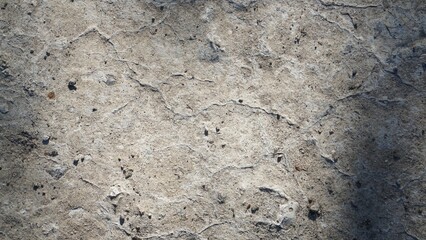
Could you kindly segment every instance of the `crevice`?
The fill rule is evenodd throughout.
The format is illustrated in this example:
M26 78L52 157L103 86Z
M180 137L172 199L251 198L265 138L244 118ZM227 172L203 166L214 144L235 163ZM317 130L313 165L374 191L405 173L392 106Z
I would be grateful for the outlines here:
M327 7L338 7L345 8L362 9L366 9L373 8L384 7L381 5L354 5L341 3L329 2L325 2L322 0L318 0L316 1L322 5L322 6Z
M284 115L275 112L271 112L263 108L255 106L251 106L240 102L235 100L231 100L227 102L223 103L214 103L200 110L196 113L191 115L187 114L178 113L171 107L169 105L161 90L157 87L144 83L133 77L129 76L129 78L138 84L142 88L144 88L156 93L160 94L162 101L167 109L175 116L179 117L182 119L187 119L195 117L201 114L206 111L210 110L213 107L222 107L230 105L235 105L240 106L254 110L262 112L268 115L272 116L277 119L283 118L288 125L298 127L298 124L297 124Z
M200 231L199 230L198 234L201 234L207 230L213 227L222 225L227 224L229 224L229 222L220 222L222 223L217 223L211 224L208 226L204 228Z

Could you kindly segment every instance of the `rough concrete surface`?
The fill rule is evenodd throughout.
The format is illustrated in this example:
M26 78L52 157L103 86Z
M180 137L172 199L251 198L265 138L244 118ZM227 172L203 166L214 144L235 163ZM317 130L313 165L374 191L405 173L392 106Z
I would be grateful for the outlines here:
M422 0L306 0L301 1L247 0L188 1L180 0L0 0L0 239L367 239L426 239L426 73L426 2Z

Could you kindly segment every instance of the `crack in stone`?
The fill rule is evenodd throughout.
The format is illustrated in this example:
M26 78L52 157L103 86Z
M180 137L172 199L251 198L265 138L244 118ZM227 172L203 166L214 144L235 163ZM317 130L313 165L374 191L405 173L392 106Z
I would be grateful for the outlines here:
M101 40L103 40L108 43L112 46L114 46L114 45L110 39L106 34L101 32L98 28L97 26L93 26L95 27L90 27L81 33L76 37L72 39L69 43L71 44L80 40L80 38L84 37L91 33L95 33L99 36Z
M363 9L373 8L384 7L381 5L354 5L341 3L329 2L324 2L324 0L317 0L320 4L326 7L339 7L346 8Z
M187 79L188 80L193 80L206 83L214 83L216 82L208 79L200 79L192 75L189 75L185 73L173 73L172 72L171 77L183 77Z
M229 223L227 220L226 222L216 223L211 224L208 226L204 228L200 231L199 230L198 234L201 234L207 230L213 227L222 225L226 224L230 224Z
M141 237L137 236L137 238L142 239L162 239L166 238L167 239L172 239L169 237L174 236L179 236L180 233L184 233L192 235L194 235L198 236L198 234L187 230L176 230L169 233L165 233L161 234L153 235L146 237Z
M298 129L299 125L292 121L287 117L281 114L275 112L271 112L261 107L253 106L246 104L241 103L235 100L230 100L224 103L214 103L206 107L191 115L187 114L178 113L171 107L169 105L161 90L157 87L144 83L133 77L129 76L129 78L136 82L141 88L145 88L153 92L159 93L164 104L166 108L176 116L180 117L182 119L187 119L195 117L209 110L213 107L222 107L230 105L242 106L243 107L262 112L268 115L270 115L278 119L284 118L285 122L290 126L294 126Z
M356 36L355 36L353 32L343 27L337 22L332 21L325 17L320 14L314 14L313 17L319 17L320 19L333 25L335 25L342 31L348 33L351 37L355 38L358 42L362 42L362 39L361 39Z
M410 83L407 82L401 78L397 71L393 70L394 71L391 71L384 69L384 73L385 72L392 75L396 77L397 82L408 87L412 88L418 92L421 92L418 88Z
M100 190L102 190L100 189L102 188L97 185L93 183L88 180L85 179L81 177L79 179L85 183L90 185L91 186L92 186Z
M267 193L273 196L278 196L276 197L282 198L288 201L291 199L283 192L279 190L274 189L269 187L258 187L259 191Z

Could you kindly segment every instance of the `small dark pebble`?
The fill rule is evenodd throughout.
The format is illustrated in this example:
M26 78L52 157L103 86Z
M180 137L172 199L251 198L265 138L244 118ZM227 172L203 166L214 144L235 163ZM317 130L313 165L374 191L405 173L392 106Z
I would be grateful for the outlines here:
M74 160L73 163L74 166L77 166L79 161L80 160Z
M76 83L77 82L70 81L68 84L68 89L72 91L76 91L77 89L76 85L75 87Z
M51 151L49 154L48 152L48 156L49 156L53 157L58 156L58 152L55 150Z
M49 144L50 137L48 136L43 136L42 140L42 144L46 145Z
M125 219L121 216L120 215L119 221L120 225L123 225L125 221Z
M251 208L251 213L254 214L259 210L259 207L255 207Z
M204 135L207 136L208 136L208 130L206 128L204 131Z

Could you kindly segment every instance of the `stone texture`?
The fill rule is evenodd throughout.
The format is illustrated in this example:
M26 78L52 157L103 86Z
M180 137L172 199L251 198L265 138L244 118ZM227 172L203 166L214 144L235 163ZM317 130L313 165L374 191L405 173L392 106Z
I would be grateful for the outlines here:
M81 1L0 0L0 239L426 239L425 199L426 119L426 3L421 0L402 1L394 0L346 0L258 1L254 0L202 1L177 0Z

